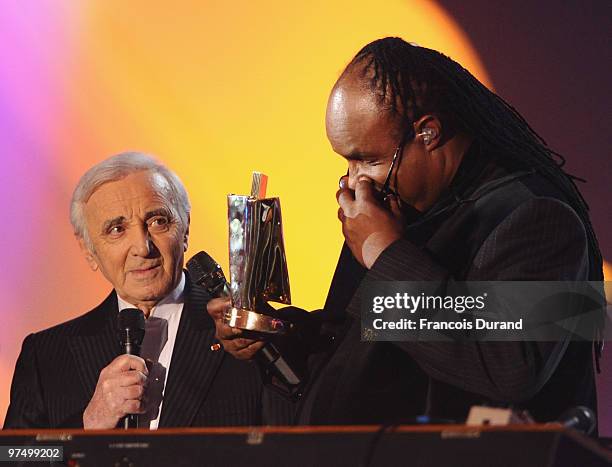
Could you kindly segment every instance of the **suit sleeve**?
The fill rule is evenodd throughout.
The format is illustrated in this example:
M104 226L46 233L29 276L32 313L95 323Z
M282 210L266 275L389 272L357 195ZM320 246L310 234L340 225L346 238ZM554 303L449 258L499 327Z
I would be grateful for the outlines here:
M43 400L42 390L38 373L38 368L35 344L36 338L35 334L29 334L24 341L17 361L10 392L10 403L4 423L4 429L25 428L49 428L49 422Z
M506 217L487 237L476 254L468 274L467 280L513 281L530 280L554 281L559 280L587 280L588 263L586 234L581 220L569 206L557 200L545 198L536 198L524 202ZM396 344L410 354L415 360L432 378L499 401L518 402L531 398L545 383L565 351L564 343L546 342L466 342L460 343L438 342L401 342ZM433 259L426 250L418 248L407 239L400 239L384 251L367 274L367 280L390 281L439 281L452 280L451 274Z

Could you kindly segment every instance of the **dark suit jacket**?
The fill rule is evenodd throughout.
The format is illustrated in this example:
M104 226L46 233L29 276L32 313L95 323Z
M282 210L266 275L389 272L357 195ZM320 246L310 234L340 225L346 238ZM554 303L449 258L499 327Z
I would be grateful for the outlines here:
M94 392L100 371L121 353L116 335L117 297L113 291L99 306L82 316L49 329L29 335L24 341L16 366L11 389L11 399L5 422L4 428L65 427L82 427L82 415ZM210 349L215 333L214 323L204 308L210 298L202 288L191 283L187 274L184 306L173 351L159 426L164 427L189 426L250 425L260 423L260 404L261 382L255 367L247 362L240 362L221 351L213 353Z
M539 175L525 172L514 176L498 165L483 162L478 152L472 151L464 160L450 190L427 214L408 226L406 237L387 247L369 271L360 266L345 245L340 258L324 310L315 313L323 323L318 338L326 335L330 346L315 346L308 357L308 383L296 397L292 422L302 424L346 424L410 422L420 413L443 419L464 420L472 404L525 407L540 421L553 420L569 406L584 405L596 409L591 343L485 342L450 343L444 342L361 342L360 311L362 289L370 281L521 280L587 280L589 276L589 256L584 225L556 188ZM279 423L287 414L287 408L273 391L266 391L267 404ZM282 391L282 384L269 385Z

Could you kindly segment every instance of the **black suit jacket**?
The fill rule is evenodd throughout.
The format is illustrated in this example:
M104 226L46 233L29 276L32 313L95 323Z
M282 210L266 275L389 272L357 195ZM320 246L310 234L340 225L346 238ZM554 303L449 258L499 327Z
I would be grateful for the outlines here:
M27 428L82 427L82 415L94 392L100 371L121 353L116 335L117 299L114 290L99 306L82 316L49 329L29 335L24 341L16 366L11 389L11 400L3 428ZM204 307L210 298L201 287L191 283L187 274L184 306L178 329L167 382L159 427L194 426L251 425L260 423L261 412L260 408L261 384L259 375L254 365L236 360L222 351L213 352L209 349L214 340L215 326Z
M302 424L348 424L410 422L417 415L426 414L437 418L463 420L473 404L527 408L538 421L555 420L568 406L583 405L596 409L591 343L487 342L362 342L360 321L361 293L369 281L526 280L595 280L589 276L589 258L585 230L580 219L555 187L534 172L510 175L508 170L491 163L484 163L478 151L471 151L462 164L449 192L424 216L408 226L406 236L388 247L368 271L359 264L345 245L341 255L324 310L314 313L323 322L317 341L331 344L313 346L307 361L307 386L294 396L292 422ZM274 391L266 391L266 397L271 411L280 423L287 417L287 407ZM282 391L282 386L277 382L269 386Z

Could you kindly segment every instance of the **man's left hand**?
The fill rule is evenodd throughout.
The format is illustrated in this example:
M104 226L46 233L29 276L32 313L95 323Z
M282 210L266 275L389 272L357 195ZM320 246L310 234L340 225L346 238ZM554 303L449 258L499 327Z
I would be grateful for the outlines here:
M241 329L233 328L224 323L222 317L231 307L229 296L210 300L207 305L207 310L209 314L214 320L216 328L216 337L221 343L223 349L234 357L240 360L252 360L257 352L264 347L265 342L241 337L242 333Z
M375 189L372 180L366 177L361 177L356 185L354 194L349 188L341 188L336 194L339 205L338 217L342 224L342 229L345 239L355 258L364 266L369 269L374 263L380 254L390 245L402 236L403 226L403 220L397 199L393 196L389 197L389 208L385 207L375 198Z

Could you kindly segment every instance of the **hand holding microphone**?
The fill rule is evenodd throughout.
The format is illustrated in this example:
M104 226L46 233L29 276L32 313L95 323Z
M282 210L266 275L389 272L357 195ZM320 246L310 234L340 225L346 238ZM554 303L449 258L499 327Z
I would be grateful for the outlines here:
M144 316L141 310L135 309L125 309L120 312L118 320L118 336L124 354L115 358L111 363L101 370L94 394L83 414L83 424L85 429L111 429L116 427L121 418L125 417L123 421L123 428L137 428L135 413L144 413L142 399L147 382L148 370L144 360L138 356L144 335Z

